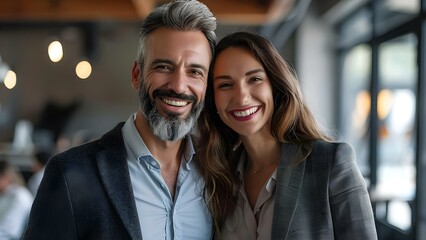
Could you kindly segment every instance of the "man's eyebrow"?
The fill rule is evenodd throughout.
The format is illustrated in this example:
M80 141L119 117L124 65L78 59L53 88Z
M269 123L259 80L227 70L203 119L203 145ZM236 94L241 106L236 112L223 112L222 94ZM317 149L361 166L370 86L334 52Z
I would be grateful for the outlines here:
M151 65L160 64L165 64L163 63L168 64L173 64L171 65L175 64L170 60L164 59L154 59L156 60L152 61Z
M155 59L151 64L151 65L160 64L166 64L175 65L175 63L173 61L165 59ZM208 68L205 66L201 64L197 64L193 63L195 64L190 64L189 67L193 68L197 68L203 70L204 72L208 72Z

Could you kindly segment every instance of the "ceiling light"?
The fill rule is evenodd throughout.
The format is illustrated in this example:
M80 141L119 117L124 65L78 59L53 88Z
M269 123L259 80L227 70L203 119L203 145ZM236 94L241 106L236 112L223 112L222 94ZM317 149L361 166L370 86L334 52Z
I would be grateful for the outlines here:
M16 73L10 70L6 73L6 75L4 79L4 83L7 88L10 89L14 88L16 85L17 80Z
M84 79L88 78L91 74L92 70L91 64L87 61L82 61L78 63L75 70L77 75L80 79Z
M58 41L54 41L50 43L48 49L48 53L49 57L52 62L58 62L62 59L63 55L63 51L62 44Z

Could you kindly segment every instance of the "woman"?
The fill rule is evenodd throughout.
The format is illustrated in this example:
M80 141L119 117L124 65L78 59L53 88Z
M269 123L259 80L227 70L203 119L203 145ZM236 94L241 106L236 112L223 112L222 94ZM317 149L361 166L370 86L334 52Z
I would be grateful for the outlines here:
M268 40L258 35L239 31L224 38L217 45L207 90L205 111L199 121L200 138L198 156L200 160L208 163L205 170L206 189L210 197L208 201L212 213L215 219L216 237L226 239L373 239L377 238L372 209L364 180L357 167L353 150L347 143L332 143L319 129L311 113L305 103L294 72Z

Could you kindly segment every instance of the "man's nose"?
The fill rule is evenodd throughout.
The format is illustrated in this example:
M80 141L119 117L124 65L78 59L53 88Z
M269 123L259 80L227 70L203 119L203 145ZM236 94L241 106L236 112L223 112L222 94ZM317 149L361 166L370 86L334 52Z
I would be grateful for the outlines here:
M182 93L186 92L187 88L187 83L186 79L187 77L184 71L178 70L179 71L175 71L170 77L170 79L168 85L169 88L177 93Z

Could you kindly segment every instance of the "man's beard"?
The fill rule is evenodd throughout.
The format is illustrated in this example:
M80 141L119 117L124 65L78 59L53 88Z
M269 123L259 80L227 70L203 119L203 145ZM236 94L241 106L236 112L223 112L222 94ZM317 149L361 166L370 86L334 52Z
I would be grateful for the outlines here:
M154 134L162 140L165 141L175 141L184 138L193 128L204 106L204 100L197 104L197 98L193 95L178 94L171 90L167 91L163 90L155 90L151 99L147 90L145 84L141 83L139 94L141 110ZM161 115L157 108L156 104L154 100L157 97L170 97L193 102L193 105L190 114L184 119L180 119L178 114L171 112L165 112L168 116L167 118Z

